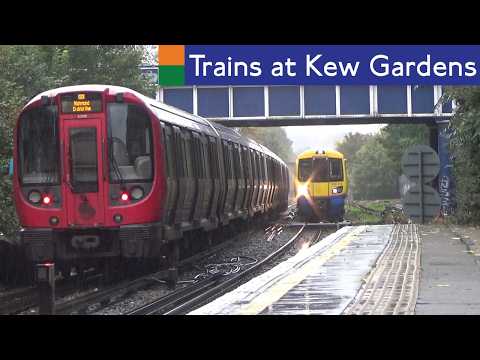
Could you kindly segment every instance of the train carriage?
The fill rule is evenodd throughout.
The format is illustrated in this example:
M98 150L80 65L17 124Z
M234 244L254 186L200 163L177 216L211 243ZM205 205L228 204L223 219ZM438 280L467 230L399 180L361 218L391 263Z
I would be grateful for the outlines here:
M288 173L285 163L268 149L228 128L146 97L130 89L105 85L81 85L50 90L38 95L27 104L20 114L15 132L14 171L14 193L16 208L22 228L21 238L31 262L55 261L66 268L76 263L108 258L158 259L167 256L168 244L175 244L188 233L212 231L236 221L247 221L259 215L277 214L287 209L288 195Z

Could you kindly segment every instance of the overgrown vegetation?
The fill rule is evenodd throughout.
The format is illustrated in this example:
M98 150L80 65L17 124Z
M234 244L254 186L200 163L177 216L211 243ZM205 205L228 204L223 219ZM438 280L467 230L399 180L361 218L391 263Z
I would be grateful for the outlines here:
M457 219L463 223L480 223L480 108L480 87L452 87L447 89L446 96L449 100L454 99L457 104L456 112L453 118L450 122L451 138L450 143L450 150L453 157L453 167L456 186L456 198L457 208L455 214Z
M401 223L405 223L409 220L398 207L400 201L387 199L388 200L360 201L348 201L345 208L345 218L356 225L361 224L380 224Z
M155 86L141 75L139 68L146 55L144 46L124 45L56 45L14 46L0 46L0 166L5 166L12 155L13 128L15 120L20 110L28 100L40 92L56 87L83 84L109 84L128 87L150 96L154 96ZM0 232L10 235L14 233L18 227L16 216L11 197L11 179L0 176Z

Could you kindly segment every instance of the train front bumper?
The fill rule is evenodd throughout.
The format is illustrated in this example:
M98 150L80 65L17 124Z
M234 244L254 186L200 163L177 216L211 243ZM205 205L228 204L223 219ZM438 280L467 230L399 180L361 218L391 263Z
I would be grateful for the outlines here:
M162 228L161 224L144 224L140 225L131 225L113 228L63 229L40 228L30 229L21 229L20 238L25 250L27 259L33 262L56 261L71 261L77 259L112 257L137 258L150 258L160 256L160 249L163 244Z
M307 199L306 197L300 196L297 200L297 206L300 214L304 216L310 217L325 218L338 218L343 217L344 214L345 196L341 195L340 196L322 197L315 197Z

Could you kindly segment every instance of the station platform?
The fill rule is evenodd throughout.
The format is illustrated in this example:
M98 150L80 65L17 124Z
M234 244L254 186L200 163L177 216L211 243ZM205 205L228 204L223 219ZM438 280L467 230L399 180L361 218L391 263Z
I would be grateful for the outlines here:
M192 315L289 315L319 315L398 314L402 315L421 314L480 314L480 250L480 231L469 235L459 235L457 231L444 225L398 225L383 225L347 226L328 236L309 248L303 250L293 257L208 304L190 313ZM471 239L478 236L478 242Z

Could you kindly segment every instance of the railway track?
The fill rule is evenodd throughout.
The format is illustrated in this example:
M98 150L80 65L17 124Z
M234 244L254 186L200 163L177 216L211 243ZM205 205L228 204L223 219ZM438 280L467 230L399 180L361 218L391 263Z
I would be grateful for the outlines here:
M24 287L10 290L0 294L0 315L6 315L17 314L37 306L38 304L38 289L34 286L29 287ZM61 298L74 293L79 290L75 283L62 280L57 284L56 297ZM98 279L98 275L95 276L87 280L86 285L92 282L92 280ZM89 285L84 289L80 289L87 291L93 286Z
M168 315L176 315L185 314L198 307L229 291L239 285L241 281L265 264L283 254L295 244L298 238L305 228L304 224L300 229L289 241L260 261L240 272L229 276L213 276L200 281L192 285L171 293L152 302L129 312L128 315L155 315L159 314Z
M118 284L103 288L99 286L82 289L88 293L72 300L62 301L61 298L74 294L80 290L73 283L57 286L56 297L57 297L56 314L79 314L86 313L90 307L98 304L102 307L114 304L120 301L127 296L135 292L146 289L163 281L158 279L159 273L153 274L145 275L133 280L124 281ZM35 286L26 288L16 289L4 293L0 293L0 314L17 314L25 311L29 309L35 309L38 305L38 292ZM210 248L180 261L179 267L186 267L221 250L236 241L236 236ZM266 233L270 232L272 237L282 231L273 226L265 229ZM201 284L205 284L212 281L202 281ZM292 208L289 208L291 214Z

